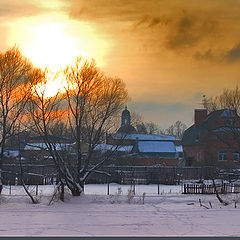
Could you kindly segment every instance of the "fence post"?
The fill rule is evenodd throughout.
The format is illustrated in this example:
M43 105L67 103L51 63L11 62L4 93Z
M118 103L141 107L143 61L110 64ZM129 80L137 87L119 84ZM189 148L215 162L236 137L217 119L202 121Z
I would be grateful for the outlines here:
M158 185L158 196L160 193L159 182Z
M11 196L11 185L10 183L10 187L9 190Z
M109 195L110 191L110 187L109 182L108 180L107 187L107 195Z
M38 194L38 185L36 185L36 197Z

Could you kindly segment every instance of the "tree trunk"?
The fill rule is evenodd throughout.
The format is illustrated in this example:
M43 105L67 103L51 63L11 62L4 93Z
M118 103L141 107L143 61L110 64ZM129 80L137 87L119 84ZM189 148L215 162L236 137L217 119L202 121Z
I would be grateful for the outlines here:
M228 203L224 201L223 200L220 196L216 187L216 185L214 179L215 178L212 179L215 192L216 196L220 203L226 206L227 204L228 206Z
M77 182L73 182L69 183L71 182L66 182L67 185L70 190L72 195L75 196L80 196L83 191L83 189L80 184L76 183Z
M74 187L69 188L73 196L80 196L82 192L82 189L74 186Z
M3 162L4 150L4 145L2 142L1 146L0 157L0 194L1 194L3 187L2 178L3 180L2 171Z
M60 188L60 200L64 202L64 185L65 184L61 183Z
M23 177L23 171L21 159L21 153L19 156L20 172L20 180L23 187L25 191L30 198L33 204L37 204L38 203L37 199L34 198L28 190L25 184Z
M28 190L25 184L23 179L21 177L21 183L25 191L30 198L33 204L37 204L38 202L31 194Z
M2 169L0 167L0 195L1 193L3 188L2 179Z

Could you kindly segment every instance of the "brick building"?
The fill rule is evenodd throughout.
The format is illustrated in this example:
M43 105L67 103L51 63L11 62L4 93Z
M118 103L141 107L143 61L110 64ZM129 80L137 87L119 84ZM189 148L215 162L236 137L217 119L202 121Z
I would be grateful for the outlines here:
M207 114L207 110L203 109L195 109L194 124L185 131L182 139L183 153L186 165L189 166L214 166L225 167L240 166L240 118L235 111L227 109L217 110Z

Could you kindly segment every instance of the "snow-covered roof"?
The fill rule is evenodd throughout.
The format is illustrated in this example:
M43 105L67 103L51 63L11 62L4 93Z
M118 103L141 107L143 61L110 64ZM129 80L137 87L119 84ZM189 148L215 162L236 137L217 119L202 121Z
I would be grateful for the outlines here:
M17 150L7 150L5 151L4 152L4 156L6 157L10 157L8 158L12 157L13 157L13 158L18 156L19 155L19 151Z
M106 151L114 151L127 152L131 152L131 151L133 147L134 146L116 146L108 144L98 144L97 146L96 144L95 150Z
M179 140L179 139L173 136L168 135L164 135L148 134L116 134L114 136L115 139L122 139L137 140L154 141L170 141Z
M175 146L176 150L176 152L183 152L183 150L182 145L178 146Z
M173 142L167 142L149 141L139 141L138 144L138 148L139 152L159 153L162 152L176 152L176 150L175 146Z
M30 143L26 144L25 148L23 149L26 150L30 150L34 151L43 150L43 149L45 150L47 149L47 145L45 143L39 142L41 143ZM57 143L52 145L57 149L55 150L64 150L69 149L71 144Z
M221 115L221 116L226 117L235 117L236 115L237 114L233 111L229 109L225 109Z

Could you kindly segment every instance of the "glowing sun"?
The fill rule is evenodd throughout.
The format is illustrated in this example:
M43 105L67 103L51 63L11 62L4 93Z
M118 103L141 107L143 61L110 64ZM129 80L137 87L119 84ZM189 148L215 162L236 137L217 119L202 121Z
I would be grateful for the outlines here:
M77 55L76 47L76 43L75 39L69 36L65 33L65 29L63 24L59 23L52 23L48 24L44 24L38 26L34 28L35 36L31 44L27 48L26 52L29 58L37 65L41 67L45 67L49 66L55 70L65 66L73 61L73 60Z
M9 43L12 45L17 44L24 55L29 58L34 65L42 68L49 67L52 71L56 72L67 66L72 64L77 57L82 57L89 60L93 58L96 60L98 66L103 66L106 53L109 49L110 44L109 41L105 41L97 31L90 23L75 21L67 19L63 16L41 16L29 20L24 19L10 24L12 30L9 35ZM54 80L49 79L49 81L45 87L48 96L54 95L59 89L63 91L65 85L66 87L66 82L64 79Z

